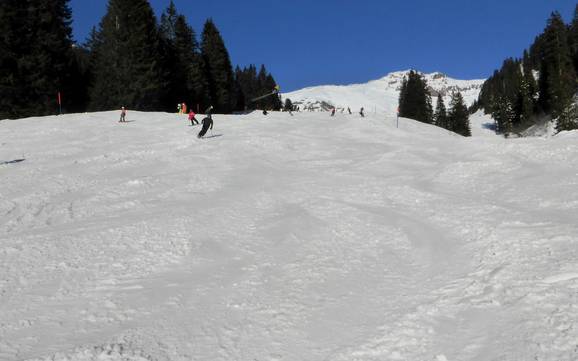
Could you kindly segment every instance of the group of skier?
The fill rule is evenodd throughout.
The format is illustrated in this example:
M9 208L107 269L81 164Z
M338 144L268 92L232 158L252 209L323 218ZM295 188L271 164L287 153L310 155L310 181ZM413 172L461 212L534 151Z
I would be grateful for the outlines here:
M213 123L212 116L213 106L209 106L205 112L205 117L202 121L202 127L200 131L197 136L199 138L203 138L209 129L213 130ZM188 118L192 125L190 126L199 125L199 121L196 119L196 115L192 109L188 112ZM120 118L119 122L124 123L126 122L126 117L127 111L124 105L121 109ZM179 114L187 114L183 113L183 109L186 110L186 103L181 104L183 105L179 104L178 108Z
M212 116L213 106L209 106L205 111L206 118L205 116L202 121L202 128L197 137L200 138L204 137L204 136L208 130L213 128L213 123ZM191 109L188 115L188 118L191 123L191 126L198 125L199 125L199 121L195 117L196 115L192 109Z
M361 107L360 111L359 113L361 117L364 117L364 107ZM334 116L336 112L336 108L334 106L331 111L331 116ZM352 114L351 110L348 106L347 110L350 115ZM344 112L344 108L343 107L341 111L342 113Z

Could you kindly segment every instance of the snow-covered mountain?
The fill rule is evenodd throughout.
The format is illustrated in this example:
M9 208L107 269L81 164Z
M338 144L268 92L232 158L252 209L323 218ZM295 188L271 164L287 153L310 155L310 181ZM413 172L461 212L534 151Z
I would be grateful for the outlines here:
M328 110L335 106L338 110L349 107L355 112L364 107L368 113L374 111L381 113L395 114L398 104L399 93L403 79L409 71L401 71L391 73L380 79L363 84L341 85L330 85L310 87L283 94L283 98L290 98L294 105L299 105L301 109L311 107L317 110ZM459 80L451 78L439 72L424 74L430 88L433 106L435 107L435 99L440 92L443 96L447 106L449 102L451 91L460 91L468 105L472 104L477 98L485 80L481 79L473 80Z
M533 138L510 140L494 136L464 138L440 128L406 119L376 115L366 116L304 112L214 116L215 126L207 139L196 139L199 128L189 126L185 115L129 112L125 124L118 124L118 112L0 121L0 360L84 361L303 360L349 361L400 360L455 361L576 360L578 333L578 240L576 174L578 167L578 132L569 132L547 139ZM488 119L477 113L471 127L482 132Z

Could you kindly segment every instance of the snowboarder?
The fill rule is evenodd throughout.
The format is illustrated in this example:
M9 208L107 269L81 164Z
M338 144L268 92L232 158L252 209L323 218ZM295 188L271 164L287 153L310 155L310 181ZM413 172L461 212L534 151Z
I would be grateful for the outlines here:
M198 125L199 123L195 116L196 115L193 110L190 110L188 117L189 121L191 122L191 126L195 125L196 124Z
M126 111L125 107L122 107L121 110L120 118L119 122L126 122Z
M362 106L359 113L361 116L362 117L364 117L364 109Z
M263 110L263 115L268 115L268 113L266 109Z

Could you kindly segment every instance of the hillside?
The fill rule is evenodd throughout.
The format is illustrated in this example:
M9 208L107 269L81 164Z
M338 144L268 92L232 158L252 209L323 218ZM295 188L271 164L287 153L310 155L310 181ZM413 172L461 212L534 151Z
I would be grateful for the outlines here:
M376 112L390 114L395 114L398 106L399 91L404 77L409 71L392 72L380 79L363 84L358 84L339 86L331 85L311 87L296 91L282 94L284 99L290 98L294 104L302 108L327 109L334 106L340 109L350 107L353 112L358 112L361 107L365 108L367 112ZM433 100L433 104L435 108L435 99L439 93L443 94L445 103L449 104L451 91L460 91L469 106L477 99L484 80L459 80L451 78L441 73L437 72L429 74L424 74L424 78L427 80Z
M436 127L402 118L398 129L393 118L307 112L216 116L211 138L197 140L198 127L187 126L186 117L173 114L128 112L128 124L118 124L118 112L1 121L0 127L0 360L60 361L321 360L433 360L437 361L576 360L578 345L578 249L576 170L578 166L578 133L572 132L546 139L464 138ZM480 115L475 124L487 123Z

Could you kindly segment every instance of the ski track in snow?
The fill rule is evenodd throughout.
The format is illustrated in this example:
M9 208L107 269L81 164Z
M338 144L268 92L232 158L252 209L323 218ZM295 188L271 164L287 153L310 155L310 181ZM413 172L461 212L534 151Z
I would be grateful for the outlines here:
M432 126L401 118L398 130L393 118L320 113L215 116L215 138L195 139L200 127L187 127L186 115L128 112L128 124L117 124L117 112L0 121L0 160L27 159L20 163L0 165L0 360L70 361L269 360L558 360L578 360L578 225L574 219L578 205L578 133L567 133L562 137L507 140L488 135L488 119L478 113L472 121L474 138L463 138Z

